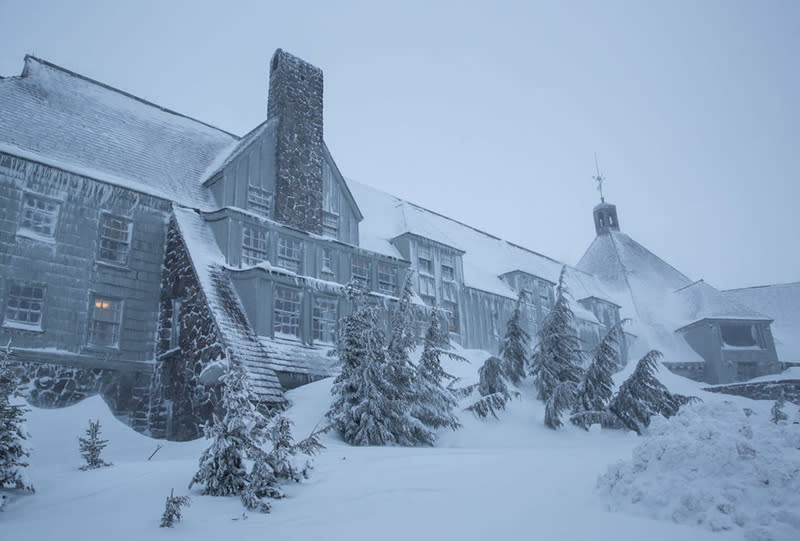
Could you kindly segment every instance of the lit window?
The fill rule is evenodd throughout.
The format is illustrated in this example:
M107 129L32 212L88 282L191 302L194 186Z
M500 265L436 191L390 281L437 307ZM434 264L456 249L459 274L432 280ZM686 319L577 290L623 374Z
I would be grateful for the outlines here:
M95 297L92 303L90 313L88 341L90 345L106 347L115 347L119 344L122 310L122 302L119 300L115 300L103 297Z
M285 237L280 237L278 247L278 265L283 268L292 271L299 274L301 270L302 246L301 241Z
M100 232L99 259L110 263L123 264L126 262L131 242L132 222L129 220L115 217L108 214L101 214L100 227Z
M242 251L241 260L244 265L255 265L268 259L267 244L267 237L266 232L245 227L242 231Z
M331 279L335 278L335 274L333 260L332 250L328 248L323 248L322 255L322 259L321 272L324 277Z
M269 216L272 197L271 192L261 187L250 184L248 187L247 197L248 195L248 208L256 212L265 216Z
M23 199L22 217L20 228L45 236L52 237L54 234L59 212L59 204L53 202L38 196L25 193Z
M448 330L451 332L458 333L459 331L458 305L454 302L446 301L442 303L443 310L444 309L447 316L448 326Z
M300 295L298 290L277 286L275 288L274 315L274 332L277 337L299 338L300 314Z
M386 294L393 295L396 290L396 274L393 266L383 263L379 263L377 268L378 286L379 291Z
M331 212L323 211L323 235L327 237L338 238L339 220L339 215Z
M369 260L365 258L357 256L353 258L352 267L352 278L357 281L369 287L371 270Z
M13 322L15 324L38 329L41 329L42 312L45 288L44 284L26 283L19 283L11 282L8 293L5 316L5 323Z
M312 336L314 341L331 344L335 342L335 338L337 317L337 303L335 299L324 297L315 297L312 318Z

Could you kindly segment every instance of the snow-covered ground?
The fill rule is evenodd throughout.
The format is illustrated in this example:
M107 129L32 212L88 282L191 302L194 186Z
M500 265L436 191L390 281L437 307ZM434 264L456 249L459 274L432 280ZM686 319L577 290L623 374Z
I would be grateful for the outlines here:
M331 434L322 437L327 447L317 459L310 480L286 487L287 499L274 502L272 514L248 513L245 521L240 499L203 496L186 488L206 444L205 440L183 443L156 441L135 433L114 418L98 396L68 408L56 410L34 409L28 416L28 429L34 449L29 470L37 492L14 499L0 515L0 537L3 541L189 539L194 541L226 539L333 540L517 539L522 538L569 540L573 539L656 540L692 539L727 540L753 538L753 533L768 535L762 539L800 539L800 525L780 524L713 532L708 527L677 523L666 512L629 503L628 495L597 488L598 478L619 460L630 460L635 447L664 438L696 451L703 446L692 444L696 431L684 437L672 436L663 423L657 425L654 436L639 437L619 431L583 431L572 427L556 432L543 427L541 405L526 396L512 403L499 421L481 421L462 413L463 430L443 433L436 448L353 448ZM743 406L756 411L750 422L767 423L770 403L700 392L698 384L661 372L676 391L700 393L706 402L688 418L711 428L711 416L725 410L735 419ZM331 380L324 380L289 392L296 437L302 437L313 429L329 406ZM102 456L115 464L111 467L85 472L79 470L78 436L83 434L89 419L100 419L104 436L111 441ZM626 477L627 486L654 491L681 491L681 460L671 461L675 482L663 482L669 472L661 468L645 479ZM181 523L171 530L158 527L166 496L173 487L176 494L190 494L193 500ZM783 446L779 461L762 466L795 469L784 474L798 476L800 452ZM465 376L476 371L475 363L458 368ZM146 460L159 443L164 446L150 461ZM757 454L755 460L765 460L778 455ZM797 495L783 494L787 506ZM714 485L715 478L705 477L704 486ZM790 405L786 412L796 416L796 409ZM629 474L630 466L617 466ZM758 429L756 436L769 433Z

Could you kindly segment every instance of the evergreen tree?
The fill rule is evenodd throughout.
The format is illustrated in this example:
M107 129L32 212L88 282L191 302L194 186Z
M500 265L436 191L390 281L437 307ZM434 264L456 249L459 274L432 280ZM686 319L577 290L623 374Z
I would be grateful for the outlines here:
M415 348L418 342L414 312L413 300L414 294L412 280L414 274L410 271L404 282L397 306L392 313L390 329L390 341L387 349L389 358L396 359L409 359L410 352Z
M517 384L526 377L526 361L528 357L528 349L530 341L530 336L523 327L522 316L522 305L525 293L521 291L516 302L514 311L507 323L506 332L501 345L499 356L506 364L505 373L512 383Z
M480 418L486 418L489 414L498 419L497 413L505 408L507 403L513 398L519 396L517 392L510 389L505 373L506 363L497 357L492 356L487 359L479 370L479 377L478 392L482 397L466 409Z
M457 405L456 399L451 391L444 385L445 381L453 382L456 378L444 370L441 365L441 356L462 360L463 358L446 349L449 345L449 338L442 331L439 314L432 310L430 323L425 335L423 350L417 368L417 385L415 405L412 410L412 415L421 421L425 426L435 429L445 427L455 430L461 426L452 411Z
M204 426L205 437L211 441L211 445L203 452L199 461L199 468L188 485L190 489L195 483L203 485L203 494L217 496L240 495L249 484L245 459L257 457L262 453L261 448L265 438L266 419L253 403L252 396L244 371L241 367L229 363L225 374L221 377L222 389L221 406L224 412L223 419L218 418L216 414L212 416L213 422Z
M345 287L353 306L353 312L342 320L336 352L341 362L341 372L334 382L332 390L333 400L327 416L344 440L355 445L378 445L397 444L402 445L433 444L433 433L410 415L414 394L413 390L414 370L407 358L389 360L383 332L380 327L377 308L366 303L364 288L354 282Z
M675 414L681 406L696 398L670 393L667 389L655 376L657 368L657 361L663 356L658 350L652 350L639 360L632 374L622 384L609 405L609 411L618 418L624 426L640 434L649 425L651 416L659 414L669 417Z
M10 345L0 350L0 488L14 488L23 489L33 492L34 488L23 471L28 465L25 459L30 455L25 443L27 435L23 427L25 419L26 408L20 405L11 405L12 399L19 396L18 386L19 380L7 361L11 353Z
M550 405L546 410L546 424L554 428L561 425L559 415L574 405L563 401L574 399L575 389L583 378L582 354L574 322L574 315L569 305L568 292L565 282L566 267L562 267L556 291L556 298L553 307L545 317L537 333L537 343L534 350L531 372L539 399ZM553 396L558 389L558 396Z
M166 499L165 508L164 512L161 518L160 527L173 527L175 523L180 521L182 517L181 507L189 507L191 500L189 496L174 496L174 488Z
M86 464L79 468L84 471L112 465L112 464L104 461L100 456L102 451L107 445L109 440L100 439L100 425L99 420L93 421L89 420L89 426L86 431L86 438L79 438L81 456L86 460Z
M783 391L777 400L776 400L771 408L771 421L775 424L788 420L788 415L782 410L785 405L785 401Z
M593 424L602 422L606 415L606 409L613 393L613 374L619 366L619 348L622 338L622 326L625 320L611 327L593 352L592 361L581 382L577 387L575 404L571 418L571 422L587 430Z

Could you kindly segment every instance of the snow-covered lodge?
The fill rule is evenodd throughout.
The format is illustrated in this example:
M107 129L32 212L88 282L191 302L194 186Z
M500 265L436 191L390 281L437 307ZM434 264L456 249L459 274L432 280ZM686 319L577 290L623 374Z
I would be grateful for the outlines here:
M532 333L554 300L554 287L564 263L348 179L341 174L323 139L323 71L279 49L270 60L267 118L242 138L28 55L22 75L0 80L0 342L11 341L17 358L26 365L33 380L31 399L47 405L62 405L99 391L135 428L179 439L195 436L198 421L208 416L216 398L207 367L217 358L230 358L244 365L262 401L282 402L284 390L336 372L335 359L327 355L336 337L337 321L349 308L341 286L351 280L361 280L388 308L411 271L419 303L442 308L453 340L461 346L495 352L519 293L525 291L525 313ZM597 236L579 263L565 270L581 337L590 348L609 326L629 317L628 346L632 355L654 347L664 350L666 363L675 371L711 383L730 382L779 371L778 343L782 361L800 361L797 325L800 283L723 292L689 279L621 232L615 206L604 202L593 209Z

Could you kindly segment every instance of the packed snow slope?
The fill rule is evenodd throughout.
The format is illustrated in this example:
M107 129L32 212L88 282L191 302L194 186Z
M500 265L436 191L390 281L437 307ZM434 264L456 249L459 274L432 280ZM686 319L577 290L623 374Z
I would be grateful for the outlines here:
M353 448L333 434L323 436L324 449L309 480L286 487L288 498L274 502L271 515L245 512L238 498L203 496L186 488L206 443L203 439L186 443L157 441L135 433L114 418L98 396L68 408L55 410L33 409L28 416L28 428L34 448L29 471L37 491L34 495L15 495L0 517L0 539L17 541L57 539L61 541L183 539L195 541L227 539L334 540L518 539L523 538L571 540L592 539L639 540L645 532L649 541L687 539L720 541L746 538L743 527L715 533L706 528L653 519L647 512L609 512L610 500L596 489L599 476L606 473L611 463L630 459L633 449L647 440L622 431L583 431L573 427L555 432L542 426L543 408L524 391L522 399L514 401L499 420L480 421L462 412L463 429L442 434L436 448ZM322 421L330 400L330 378L289 392L296 437L303 437ZM83 435L89 419L99 419L109 444L102 456L114 466L86 472L79 470L78 437ZM770 404L704 393L692 382L662 372L674 391L701 394L706 401L727 401L753 408L766 421ZM165 498L174 487L176 495L191 494L192 504L174 529L158 528ZM471 355L473 363L452 368L473 379L481 356ZM164 447L148 460L158 444Z

